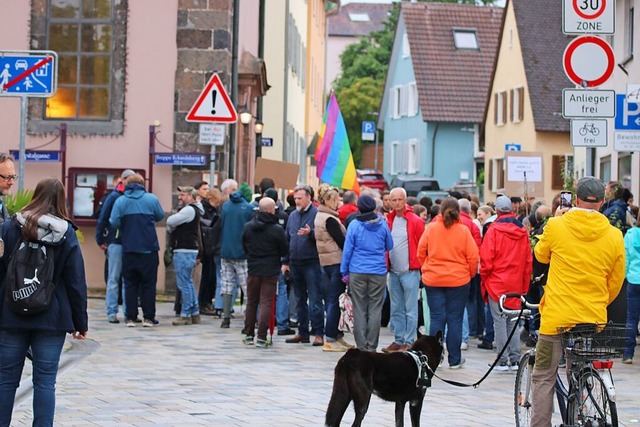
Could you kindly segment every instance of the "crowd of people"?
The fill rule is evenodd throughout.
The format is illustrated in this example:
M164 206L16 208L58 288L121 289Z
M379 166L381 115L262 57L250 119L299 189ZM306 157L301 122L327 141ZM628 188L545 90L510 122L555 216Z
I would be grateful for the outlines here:
M463 368L470 339L476 337L478 349L499 350L507 346L495 368L499 371L517 370L520 357L520 336L512 333L518 323L500 313L497 300L505 293L525 294L530 302L540 302L540 320L526 326L531 330L539 330L538 355L533 375L534 425L549 425L555 375L562 357L557 328L583 323L626 322L630 330L622 363L633 363L640 309L640 232L631 193L616 181L604 185L598 178L586 177L577 181L573 206L561 206L559 194L550 205L502 195L482 206L476 196L454 191L441 200L410 198L401 186L384 192L363 188L359 194L322 184L317 189L299 184L287 197L288 208L281 201L273 178L262 179L257 199L249 186L227 178L217 190L204 181L177 187L180 208L166 219L168 235L166 264L173 264L177 288L174 326L181 327L202 323L202 315L219 317L222 328L231 328L239 292L247 298L242 343L266 349L271 343L268 330L275 327L289 345L310 344L330 352L344 352L351 348L377 352L381 326L390 326L394 340L380 349L384 354L409 350L419 331L432 335L444 330L449 369ZM53 298L57 308L29 317L11 312L3 300L0 309L0 424L8 426L20 373L29 349L33 355L34 377L34 424L50 425L53 421L57 367L66 332L81 340L87 337L86 285L83 262L75 232L66 209L64 185L54 178L39 182L32 201L11 220L2 205L2 236L6 246L0 262L0 275L4 275L19 238L55 246L55 276L58 281ZM119 324L119 299L126 327L154 327L159 324L155 314L156 286L160 247L155 224L166 216L156 196L146 191L144 177L127 168L114 182L114 190L104 198L96 230L96 242L106 253L106 321ZM348 290L353 304L353 344L349 343L340 324L339 296ZM0 152L0 193L6 194L16 178L12 157ZM194 268L202 264L200 284L194 282ZM518 308L518 299L507 299L506 307Z

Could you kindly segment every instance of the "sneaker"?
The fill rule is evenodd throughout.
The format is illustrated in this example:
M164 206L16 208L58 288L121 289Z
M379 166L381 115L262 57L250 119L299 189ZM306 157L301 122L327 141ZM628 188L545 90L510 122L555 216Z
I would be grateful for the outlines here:
M172 321L172 325L177 326L191 325L192 323L192 318L190 317L179 317Z
M632 358L628 357L626 357L622 359L622 363L625 364L631 364L633 363Z
M462 342L461 345L460 349L464 351L468 350L468 343L466 342Z
M155 319L144 319L142 326L145 327L154 327L159 325L159 321Z
M480 349L493 350L493 346L492 343L483 342L479 344L476 346Z
M517 361L515 361L511 363L509 367L509 370L513 371L517 371L519 368L519 362Z
M260 339L258 338L255 343L255 346L259 348L266 348L266 347L271 344L265 339Z
M200 314L196 314L198 315L193 315L191 316L191 320L192 324L200 324L202 323L201 316Z
M338 337L336 341L341 345L349 349L355 348L355 345L349 343L343 338L345 337Z
M278 330L277 335L281 336L294 335L296 334L296 331L288 327L287 328L282 330Z
M213 309L208 307L201 307L199 310L199 311L201 315L207 315L212 316L216 315L216 310Z
M108 318L108 322L112 324L117 324L121 322L117 319L117 316L109 316Z
M500 371L508 371L509 369L509 364L506 362L501 362L493 368L495 369L493 370ZM491 364L488 365L491 366Z
M342 345L336 341L326 341L322 347L322 350L326 352L344 352L348 350L348 348Z
M465 358L461 358L461 362L455 365L451 365L450 364L449 369L459 369L464 365L466 361Z
M247 336L243 339L242 343L246 345L254 345L254 336Z
M221 328L229 328L230 326L230 318L224 318L221 324Z
M129 319L128 321L127 319L125 323L126 327L135 327L136 325L135 321Z

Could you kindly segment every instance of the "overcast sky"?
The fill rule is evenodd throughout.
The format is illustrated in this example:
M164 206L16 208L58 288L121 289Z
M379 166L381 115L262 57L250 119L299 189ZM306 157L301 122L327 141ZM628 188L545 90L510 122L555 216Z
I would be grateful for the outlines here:
M390 3L399 0L341 0L342 5L354 2L359 3ZM497 6L504 6L506 0L496 0L496 2L495 2Z

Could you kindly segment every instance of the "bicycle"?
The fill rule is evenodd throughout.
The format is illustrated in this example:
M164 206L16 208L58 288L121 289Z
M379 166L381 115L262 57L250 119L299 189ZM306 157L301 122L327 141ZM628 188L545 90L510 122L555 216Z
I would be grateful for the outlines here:
M587 426L618 427L615 387L611 371L614 357L621 357L625 346L626 325L610 323L606 325L584 324L559 330L561 341L567 357L567 373L569 388L565 386L559 373L556 378L555 390L556 398L562 419L562 426ZM530 425L532 408L531 381L536 351L535 347L526 352L521 358L516 377L514 392L514 407L516 427L526 427ZM537 315L532 312L540 305L527 302L525 297L519 294L504 294L498 302L503 313L518 315L518 320L523 314L533 321ZM512 310L504 308L504 300L511 297L520 299L523 305L523 310ZM537 342L537 334L531 333L532 338Z

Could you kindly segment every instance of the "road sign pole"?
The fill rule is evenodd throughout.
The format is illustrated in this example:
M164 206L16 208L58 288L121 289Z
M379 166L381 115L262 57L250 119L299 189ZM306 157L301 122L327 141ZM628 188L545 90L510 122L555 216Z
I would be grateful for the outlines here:
M211 145L210 150L210 173L209 182L210 188L214 188L215 170L216 145Z
M376 129L375 132L375 144L374 163L374 169L377 171L379 171L378 166L378 161L379 155L378 148L379 138L378 129Z
M26 137L27 115L27 97L22 95L21 99L20 130L19 153L19 160L18 183L18 191L22 191L24 187L25 164L26 160Z

